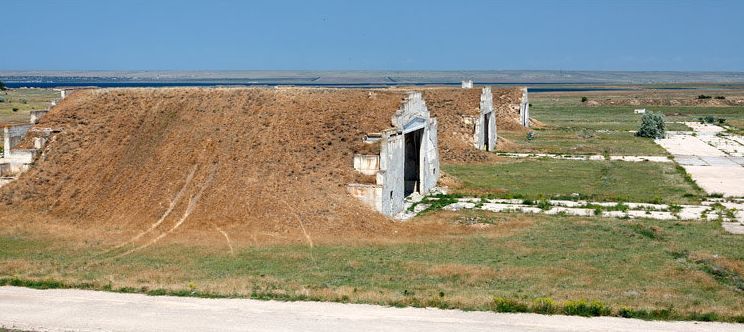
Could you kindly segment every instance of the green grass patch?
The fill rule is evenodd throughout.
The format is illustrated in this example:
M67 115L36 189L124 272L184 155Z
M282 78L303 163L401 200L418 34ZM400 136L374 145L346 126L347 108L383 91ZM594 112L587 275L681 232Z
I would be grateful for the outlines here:
M698 203L705 194L702 190L689 181L670 163L607 161L582 161L547 159L526 159L524 160L512 160L496 164L444 165L444 171L462 181L463 185L457 192L463 194L491 195L495 197L509 196L531 200L540 200L552 198L577 198L604 201L638 202L684 204Z
M625 155L667 155L666 151L651 139L635 136L632 132L612 131L607 132L582 129L569 128L567 129L546 129L534 130L534 139L528 140L526 134L519 132L499 131L499 135L519 145L502 152L525 152L571 154Z

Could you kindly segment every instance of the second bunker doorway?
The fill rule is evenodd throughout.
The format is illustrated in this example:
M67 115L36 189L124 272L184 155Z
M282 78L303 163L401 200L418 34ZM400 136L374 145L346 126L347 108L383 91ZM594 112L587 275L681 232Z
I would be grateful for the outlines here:
M415 192L420 191L421 171L421 149L424 130L423 128L404 134L405 147L404 178L404 196L407 197Z

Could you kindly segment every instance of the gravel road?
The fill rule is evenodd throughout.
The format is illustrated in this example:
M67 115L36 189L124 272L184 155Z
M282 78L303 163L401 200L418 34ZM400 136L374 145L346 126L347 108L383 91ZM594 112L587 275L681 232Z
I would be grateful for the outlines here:
M39 290L7 286L0 288L0 326L5 328L36 331L300 331L546 331L743 331L744 325L738 324L683 322L659 322L609 317L591 318L529 314L505 314L417 308L397 308L369 305L311 302L285 302L238 299L207 299L113 293L82 290Z

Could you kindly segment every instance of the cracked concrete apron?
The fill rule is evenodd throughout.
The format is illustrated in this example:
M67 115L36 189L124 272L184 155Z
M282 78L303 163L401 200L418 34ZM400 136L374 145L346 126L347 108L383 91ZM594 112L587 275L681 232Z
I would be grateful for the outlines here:
M656 140L656 143L663 147L674 156L675 160L689 173L699 186L709 193L720 193L726 196L733 197L744 196L744 137L723 133L724 129L718 126L706 124L692 123L684 123L692 128L695 132L669 132L666 138Z

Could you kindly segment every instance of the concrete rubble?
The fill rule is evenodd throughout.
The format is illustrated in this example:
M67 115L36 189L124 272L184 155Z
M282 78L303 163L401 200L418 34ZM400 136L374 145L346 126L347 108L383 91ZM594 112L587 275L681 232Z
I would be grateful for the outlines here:
M579 160L600 161L604 160L617 161L642 162L655 162L670 163L674 161L667 156L614 156L592 155L581 155L561 154L539 153L519 153L501 152L496 154L502 157L513 158L533 158L537 159L544 158L566 160Z
M634 219L719 221L725 229L731 233L744 234L744 200L730 200L710 198L699 205L678 205L639 203L578 201L560 200L547 200L539 202L516 199L490 199L474 197L458 198L454 203L444 206L442 210L453 211L475 209L493 212L502 212L557 215ZM426 197L417 197L406 201L406 211L395 216L399 220L407 220L414 217L431 205L423 202ZM429 200L438 200L435 196Z

